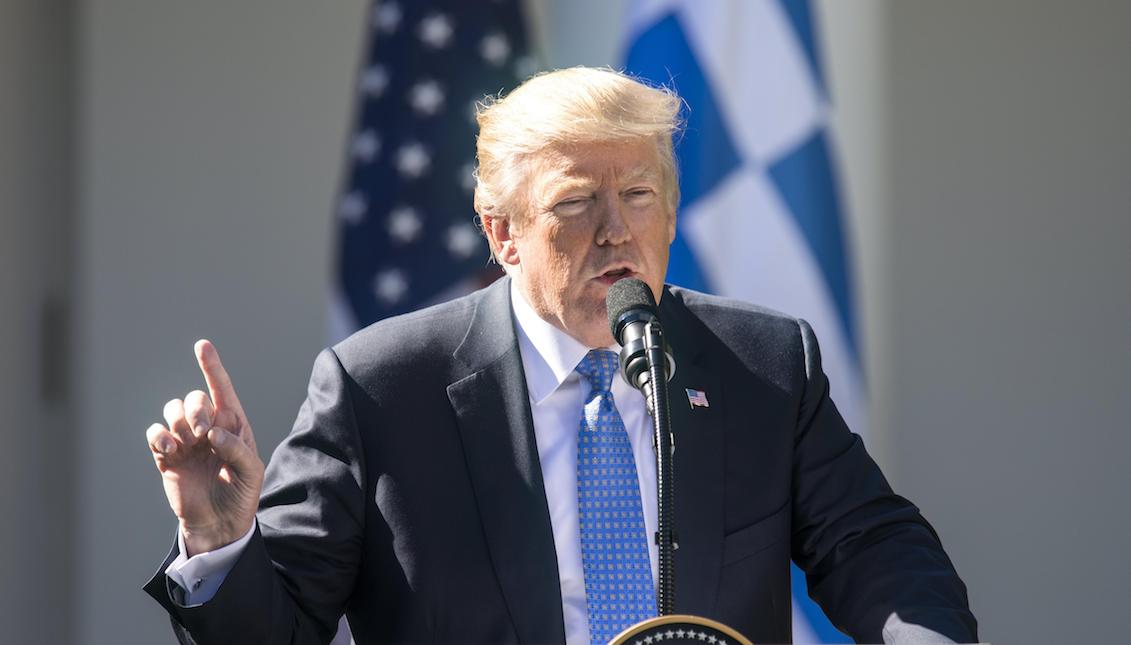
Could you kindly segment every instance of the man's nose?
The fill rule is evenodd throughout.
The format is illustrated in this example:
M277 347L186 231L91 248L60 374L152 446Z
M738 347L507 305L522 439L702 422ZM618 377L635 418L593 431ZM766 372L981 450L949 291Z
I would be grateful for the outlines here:
M631 239L631 233L625 218L625 205L616 191L609 191L599 197L599 221L596 238L597 245L616 245L625 243Z

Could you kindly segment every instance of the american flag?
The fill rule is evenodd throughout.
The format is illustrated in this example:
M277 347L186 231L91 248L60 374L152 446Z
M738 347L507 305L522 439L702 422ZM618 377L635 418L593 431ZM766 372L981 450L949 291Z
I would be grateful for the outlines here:
M686 391L691 408L698 406L706 408L710 406L707 400L706 393L703 391L687 388Z
M493 281L502 272L487 262L489 248L475 223L472 201L475 163L475 104L486 95L509 91L537 68L528 52L525 26L517 0L470 2L463 0L387 0L375 2L369 15L368 44L358 77L354 125L347 147L345 180L336 208L338 223L336 293L333 328L334 341L379 319L409 311L456 296Z

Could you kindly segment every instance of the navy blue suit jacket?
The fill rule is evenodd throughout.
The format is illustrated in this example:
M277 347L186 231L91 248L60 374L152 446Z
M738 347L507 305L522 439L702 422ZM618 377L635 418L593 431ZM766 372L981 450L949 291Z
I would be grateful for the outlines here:
M509 300L509 281L504 279L465 298L375 324L320 355L293 431L275 452L268 467L254 536L212 601L196 607L180 607L163 572L177 547L145 589L170 612L177 635L186 643L309 643L329 641L343 611L357 642L561 643L564 631L555 551L523 371ZM659 309L678 364L671 391L707 391L710 408L693 408L673 398L671 409L675 443L675 514L680 547L675 557L676 611L721 620L756 642L787 643L791 636L790 559L806 571L811 592L837 626L861 642L880 642L882 625L892 613L963 642L978 640L966 592L934 531L910 502L894 494L857 436L850 432L830 399L815 337L805 322L745 304L672 287L662 297Z

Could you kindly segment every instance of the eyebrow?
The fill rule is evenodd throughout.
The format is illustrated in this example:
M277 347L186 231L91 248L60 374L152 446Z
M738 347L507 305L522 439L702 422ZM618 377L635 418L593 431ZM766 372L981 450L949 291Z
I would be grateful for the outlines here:
M550 189L537 198L539 208L548 209L566 193L576 190L589 188L600 183L594 176L583 173L579 163L565 167L558 167L547 169L543 179L543 185ZM620 182L632 182L644 180L658 183L662 182L662 172L657 168L646 163L641 163L623 170L620 174Z
M538 207L545 210L553 208L556 202L569 192L591 186L595 183L591 178L571 177L563 173L556 173L546 184L550 189L536 198Z

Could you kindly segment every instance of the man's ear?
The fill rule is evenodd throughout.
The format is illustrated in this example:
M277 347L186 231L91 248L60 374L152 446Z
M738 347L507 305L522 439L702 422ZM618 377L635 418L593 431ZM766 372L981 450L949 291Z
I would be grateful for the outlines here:
M490 246L498 261L505 266L517 266L520 260L516 240L516 235L509 218L501 217L483 216L484 230L487 236Z

